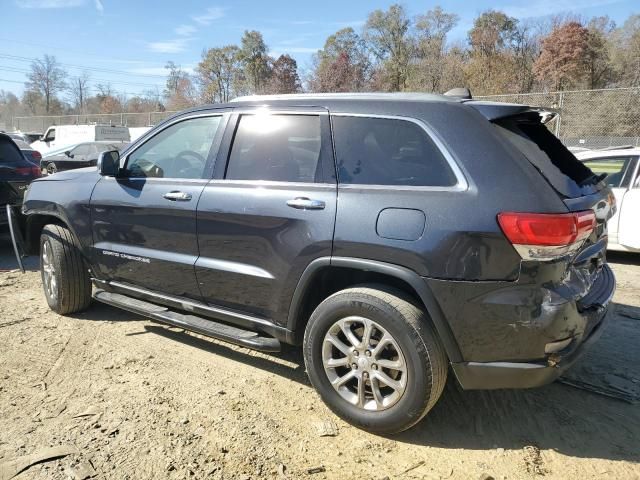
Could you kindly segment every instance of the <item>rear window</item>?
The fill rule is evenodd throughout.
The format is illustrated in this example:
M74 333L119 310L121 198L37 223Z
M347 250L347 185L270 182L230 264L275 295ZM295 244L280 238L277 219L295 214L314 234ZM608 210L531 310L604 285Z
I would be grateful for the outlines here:
M419 186L452 186L456 184L456 178L443 154L424 129L414 122L398 119L346 116L334 116L332 120L339 182L343 184Z
M22 149L28 149L30 150L31 148L29 144L22 140L16 139L14 139L14 141L19 148Z
M19 165L25 163L26 161L23 157L19 149L15 146L11 140L0 138L0 164L9 165Z
M527 115L527 116L503 119L494 123L499 134L520 152L542 174L555 190L566 197L573 198L592 193L598 190L597 185L601 179L579 160L563 145L559 139L548 130L544 124L540 123L538 115Z

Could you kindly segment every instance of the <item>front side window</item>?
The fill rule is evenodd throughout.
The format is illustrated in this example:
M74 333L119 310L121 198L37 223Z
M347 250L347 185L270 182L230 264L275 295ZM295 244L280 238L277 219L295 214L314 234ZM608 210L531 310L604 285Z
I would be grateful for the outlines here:
M130 177L176 178L193 179L203 178L207 160L222 118L221 116L211 116L188 119L169 126L152 137L141 146L129 155L124 171L124 175Z
M250 114L241 116L236 131L225 178L233 180L256 180L312 183L321 177L321 124L319 115L269 114Z
M56 130L54 129L50 129L47 133L45 139L46 142L54 141L56 137Z
M423 128L419 125L411 121L396 119L343 116L334 116L332 121L338 171L338 179L341 184L414 186L452 186L456 184L456 178L443 154Z
M625 179L625 175L631 162L631 157L605 157L603 158L592 159L584 161L584 164L592 170L595 174L600 175L605 174L606 176L605 180L610 187L615 188L622 187L627 188L630 179L628 174Z

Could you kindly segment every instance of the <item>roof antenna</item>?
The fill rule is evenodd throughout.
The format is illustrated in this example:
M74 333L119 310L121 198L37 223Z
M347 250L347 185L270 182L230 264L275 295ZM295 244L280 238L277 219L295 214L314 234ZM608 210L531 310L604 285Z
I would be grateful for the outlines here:
M465 87L462 87L458 88L454 88L450 90L443 94L446 96L458 97L464 99L472 99L472 97L470 89Z

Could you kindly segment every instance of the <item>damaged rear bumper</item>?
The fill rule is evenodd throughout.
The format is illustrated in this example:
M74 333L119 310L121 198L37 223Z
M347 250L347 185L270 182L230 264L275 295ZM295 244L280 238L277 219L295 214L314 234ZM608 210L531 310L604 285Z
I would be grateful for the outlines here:
M463 389L533 388L553 382L575 363L588 347L596 342L613 314L610 305L615 289L615 278L610 268L606 264L589 294L577 302L574 315L579 315L584 328L581 334L575 336L562 350L546 355L543 359L532 361L467 361L452 364L454 372Z
M542 386L552 382L562 375L581 355L584 351L600 337L605 326L612 314L608 307L602 307L603 312L599 322L594 327L587 338L575 346L570 352L551 356L547 361L527 363L523 362L462 362L452 364L454 372L461 386L466 390L481 389L530 388Z

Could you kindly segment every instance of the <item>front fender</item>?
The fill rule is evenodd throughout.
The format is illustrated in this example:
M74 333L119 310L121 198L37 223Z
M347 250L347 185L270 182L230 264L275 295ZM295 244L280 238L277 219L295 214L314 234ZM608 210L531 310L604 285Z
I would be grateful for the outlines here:
M90 202L92 191L100 177L97 172L86 171L63 177L56 174L49 178L33 182L25 196L22 207L22 212L26 219L26 235L29 252L33 252L38 241L41 228L48 223L61 223L68 227L78 242L84 255L88 260L92 238L90 207Z

